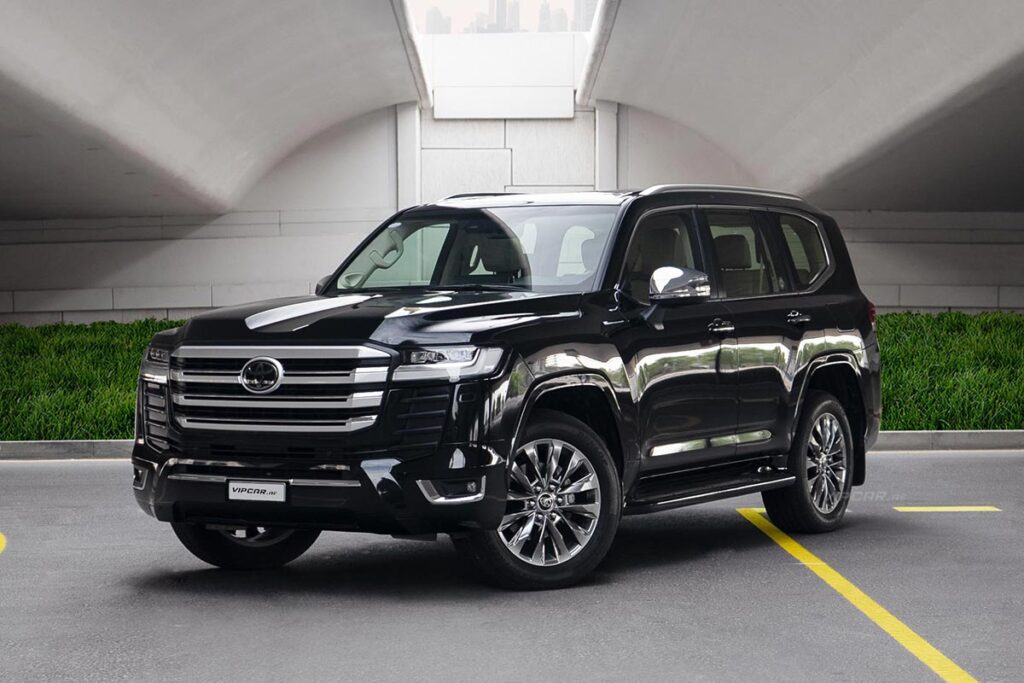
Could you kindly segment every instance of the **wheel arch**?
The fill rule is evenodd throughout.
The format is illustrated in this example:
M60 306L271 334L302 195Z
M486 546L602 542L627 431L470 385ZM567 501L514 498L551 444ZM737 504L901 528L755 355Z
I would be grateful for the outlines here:
M862 381L862 372L852 355L845 353L831 353L815 359L810 363L799 393L791 428L791 438L798 426L807 394L816 389L827 392L836 398L844 408L849 422L854 441L854 473L853 486L864 484L866 476L866 448L865 443L867 424L867 418Z
M528 391L511 440L509 453L515 453L524 427L532 414L537 410L552 410L572 416L591 427L606 444L618 469L624 490L635 477L637 468L635 431L625 411L630 408L622 406L609 380L599 373L570 373L542 379L534 383Z

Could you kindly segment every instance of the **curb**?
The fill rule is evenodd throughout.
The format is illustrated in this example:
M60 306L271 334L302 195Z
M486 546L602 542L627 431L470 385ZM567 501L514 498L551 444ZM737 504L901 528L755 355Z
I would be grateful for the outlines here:
M0 441L0 460L11 459L43 460L48 459L87 459L110 458L130 458L134 440L127 440L95 440L35 441Z
M1007 450L1024 450L1024 430L967 430L963 431L882 431L871 452L896 451Z
M922 451L939 451L1024 450L1024 430L980 430L974 431L882 431L871 452ZM72 459L127 458L131 455L133 440L42 441L0 441L0 459Z

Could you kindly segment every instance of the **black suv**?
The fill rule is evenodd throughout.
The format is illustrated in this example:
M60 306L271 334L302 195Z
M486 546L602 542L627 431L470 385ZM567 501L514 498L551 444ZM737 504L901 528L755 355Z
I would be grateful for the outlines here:
M399 212L385 222L311 295L216 310L155 336L142 361L133 459L135 495L143 510L171 525L183 544L202 560L227 568L266 568L288 563L309 548L322 530L356 530L407 536L450 534L457 548L492 580L512 589L568 586L591 572L608 552L622 515L646 513L760 491L770 518L786 530L826 532L841 523L852 488L865 480L865 452L876 438L880 420L879 358L872 307L859 288L836 222L794 195L727 187L659 186L639 192L600 192L565 195L461 195Z

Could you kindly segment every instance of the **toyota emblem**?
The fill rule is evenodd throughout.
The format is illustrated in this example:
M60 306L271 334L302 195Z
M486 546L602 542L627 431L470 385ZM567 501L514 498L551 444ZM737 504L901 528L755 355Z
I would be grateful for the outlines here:
M264 394L274 391L280 385L284 375L283 367L278 360L267 357L258 357L250 360L243 366L239 376L239 382L247 391L257 394Z

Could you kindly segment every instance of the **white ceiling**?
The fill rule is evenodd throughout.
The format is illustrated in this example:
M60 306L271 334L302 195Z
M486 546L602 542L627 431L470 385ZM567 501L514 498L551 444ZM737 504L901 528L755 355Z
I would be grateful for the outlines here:
M219 0L208 2L169 2L161 0L0 0L0 216L9 218L144 214L226 210L280 158L309 138L335 124L380 107L427 97L401 0Z
M720 146L764 185L805 193L835 208L871 208L988 209L993 203L1024 208L1024 197L997 175L1020 166L1008 151L991 157L967 143L1020 146L1022 124L1016 108L991 101L968 112L963 108L992 94L997 99L1018 72L1015 68L1024 47L1024 4L1018 0L835 0L788 0L768 3L761 0L612 0L618 11L598 14L596 56L584 77L583 100L609 100L644 108L683 124ZM969 155L974 173L990 174L998 184L983 192L961 188L943 166L956 160L943 149L948 143L957 156ZM885 182L871 180L877 170L901 168L914 175L887 175ZM927 134L934 126L945 126L946 135ZM973 135L948 141L953 130Z

